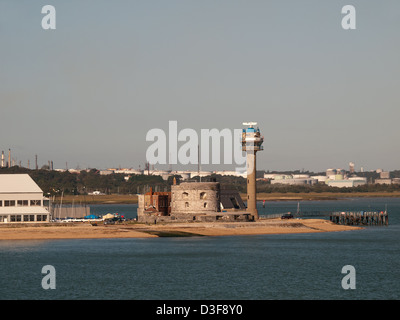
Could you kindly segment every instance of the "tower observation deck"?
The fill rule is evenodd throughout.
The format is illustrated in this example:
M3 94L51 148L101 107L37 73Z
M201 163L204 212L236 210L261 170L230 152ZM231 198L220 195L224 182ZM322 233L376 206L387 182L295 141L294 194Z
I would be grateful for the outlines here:
M255 128L258 122L245 122L242 124L248 127L243 129L242 136L242 151L246 151L247 155L247 211L253 215L255 220L259 219L258 218L258 212L256 204L256 152L264 150L262 144L264 140L264 136L261 136L259 128Z

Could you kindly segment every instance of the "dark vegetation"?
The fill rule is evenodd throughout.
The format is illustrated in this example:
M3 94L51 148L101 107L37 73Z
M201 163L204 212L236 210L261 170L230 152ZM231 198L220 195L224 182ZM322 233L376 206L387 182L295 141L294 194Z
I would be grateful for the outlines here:
M84 170L77 174L76 173L52 171L44 169L33 170L16 166L10 168L0 168L0 174L13 173L28 173L43 191L45 195L60 195L60 193L77 195L82 194L87 194L96 190L106 194L134 194L141 193L152 187L154 191L169 191L175 177L171 177L166 181L159 176L133 175L126 181L123 174L100 175L98 170L93 169L88 172ZM400 184L394 184L390 185L376 184L371 183L380 176L373 172L363 172L356 175L367 177L369 183L365 185L351 188L344 188L330 187L324 184L318 184L313 186L301 185L283 185L271 184L266 180L261 180L257 181L257 191L260 193L304 193L315 192L319 193L326 192L340 193L363 192L387 192L400 191ZM201 178L201 181L216 181L221 183L222 188L229 189L235 189L242 193L246 193L246 179L241 177L213 175ZM400 177L400 170L390 172L392 178ZM180 183L180 176L175 176L177 183ZM194 177L193 181L199 181L200 177Z

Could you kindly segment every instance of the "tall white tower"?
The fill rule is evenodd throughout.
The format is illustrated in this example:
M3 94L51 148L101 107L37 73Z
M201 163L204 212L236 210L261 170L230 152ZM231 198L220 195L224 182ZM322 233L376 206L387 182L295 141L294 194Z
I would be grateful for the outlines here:
M353 174L355 171L355 166L354 162L350 162L349 165L349 170L350 174Z
M242 150L247 152L247 211L253 215L255 220L259 219L258 218L258 212L256 204L256 152L263 150L262 144L264 140L264 136L261 136L259 128L253 128L258 124L255 122L244 122L243 125L248 126L246 129L243 129L242 136Z

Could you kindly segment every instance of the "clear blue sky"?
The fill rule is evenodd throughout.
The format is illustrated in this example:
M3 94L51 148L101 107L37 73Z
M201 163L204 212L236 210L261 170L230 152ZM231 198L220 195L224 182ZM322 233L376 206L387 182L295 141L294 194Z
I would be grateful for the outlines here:
M329 168L347 168L350 161L355 162L356 168L393 170L400 169L400 107L400 39L400 4L399 0L371 1L353 1L319 0L301 1L233 0L59 1L5 0L0 3L1 62L0 67L0 150L7 152L11 147L13 157L25 165L30 158L31 168L37 153L40 166L53 159L55 168L74 167L143 167L146 149L151 144L145 140L147 131L153 128L168 129L168 120L177 120L179 129L224 128L241 128L242 121L257 121L265 138L264 151L258 154L258 169L273 170L303 169L317 171ZM356 7L357 30L343 30L341 8L348 3ZM41 7L50 3L56 7L56 30L43 30Z

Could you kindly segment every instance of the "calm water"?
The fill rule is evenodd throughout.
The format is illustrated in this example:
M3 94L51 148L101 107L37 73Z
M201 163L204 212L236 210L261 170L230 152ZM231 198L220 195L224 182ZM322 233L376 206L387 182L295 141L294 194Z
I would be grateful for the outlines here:
M0 241L0 299L263 299L400 299L400 199L378 199L368 200L355 199L343 201L319 201L301 202L301 210L364 210L368 208L382 210L387 206L390 214L388 227L370 227L360 231L314 234L176 238L27 241ZM136 217L136 205L105 206L92 206L92 213L99 214L117 212L128 217ZM40 272L44 265L53 265L56 270L56 290L44 290L40 284L44 275ZM344 290L341 286L343 275L340 270L346 265L353 265L356 270L356 290ZM298 202L268 202L265 209L260 206L261 213L296 211Z

